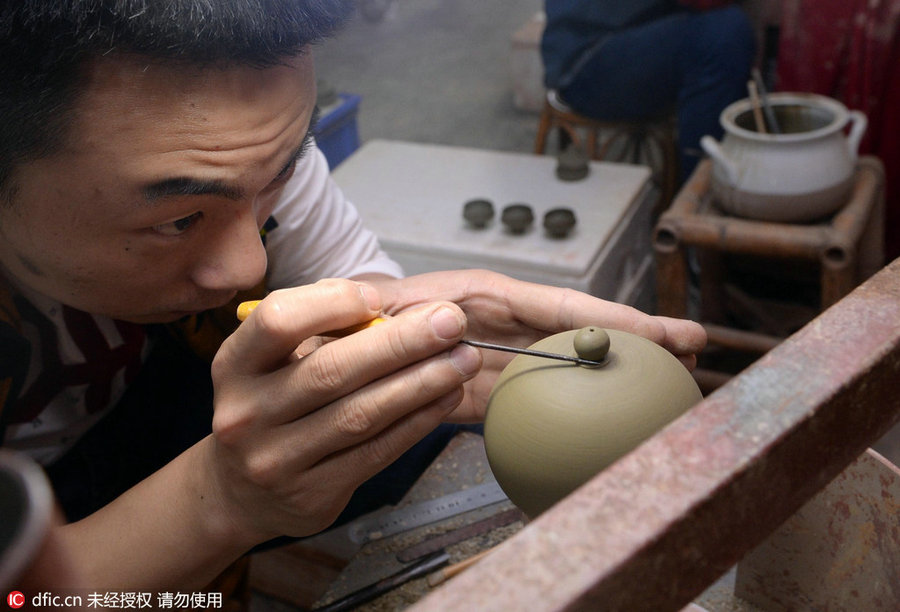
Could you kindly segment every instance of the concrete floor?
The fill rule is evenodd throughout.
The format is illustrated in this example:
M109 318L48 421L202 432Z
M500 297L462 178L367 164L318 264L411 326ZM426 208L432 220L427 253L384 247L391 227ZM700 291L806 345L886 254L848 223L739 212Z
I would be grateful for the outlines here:
M358 119L361 140L384 138L508 151L531 151L537 127L537 115L518 111L513 107L509 66L511 35L543 6L541 0L517 0L513 2L485 2L481 0L393 0L383 20L374 23L358 16L335 38L325 42L314 50L319 78L324 79L339 91L362 95Z

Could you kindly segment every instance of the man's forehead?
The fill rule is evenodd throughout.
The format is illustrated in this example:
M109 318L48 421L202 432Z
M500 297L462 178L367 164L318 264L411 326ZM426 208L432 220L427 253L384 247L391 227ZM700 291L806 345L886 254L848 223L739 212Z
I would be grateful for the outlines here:
M243 64L202 66L173 63L163 64L138 56L121 54L116 56L97 58L91 61L83 90L75 109L74 136L89 138L93 135L103 138L149 131L160 138L185 136L210 137L210 143L196 143L201 149L229 148L229 136L235 136L234 146L243 146L248 133L257 134L261 142L272 137L300 115L310 116L315 105L315 77L311 56L307 54L288 58L283 63L263 68Z
M86 78L81 90L88 96L95 95L141 96L158 91L170 94L175 91L202 99L228 99L238 103L252 103L274 87L284 86L292 81L314 81L314 68L311 54L307 53L286 57L282 61L270 66L260 67L244 63L224 64L196 64L181 62L167 62L143 56L124 53L119 53L95 57L86 63Z

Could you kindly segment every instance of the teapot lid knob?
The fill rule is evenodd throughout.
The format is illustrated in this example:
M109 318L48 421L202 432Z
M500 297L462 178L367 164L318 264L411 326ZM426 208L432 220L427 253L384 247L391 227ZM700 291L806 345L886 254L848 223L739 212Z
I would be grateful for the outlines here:
M574 348L576 353L580 358L593 361L602 361L606 356L610 347L610 338L606 331L599 327L591 326L580 329L576 334L573 341Z

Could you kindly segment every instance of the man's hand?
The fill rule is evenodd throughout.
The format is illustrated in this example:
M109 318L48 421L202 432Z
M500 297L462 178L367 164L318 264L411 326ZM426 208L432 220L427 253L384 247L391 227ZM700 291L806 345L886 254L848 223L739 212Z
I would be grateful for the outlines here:
M696 365L696 354L706 345L706 333L699 324L689 321L648 315L630 307L596 298L578 291L523 282L492 272L473 270L462 270L424 274L400 280L370 280L381 292L387 314L396 314L434 300L449 301L457 304L465 313L468 320L467 338L521 347L525 347L550 334L593 325L631 332L656 342L674 354L690 370ZM484 367L477 377L466 384L466 395L463 403L452 415L452 421L477 421L483 419L488 396L498 375L512 357L504 352L484 351Z
M312 534L328 526L347 503L356 486L392 462L446 418L462 400L462 386L482 365L479 351L457 343L466 331L466 316L452 303L431 301L409 309L385 323L328 343L307 341L331 330L365 322L382 313L379 294L370 286L350 281L331 280L271 294L223 345L213 364L215 398L213 470L221 503L239 533L250 533L257 542L284 534L298 536Z
M370 277L365 283L331 280L271 294L223 345L212 367L216 391L212 464L221 505L241 533L251 533L257 541L283 534L307 535L327 527L345 505L356 486L389 464L443 420L481 421L493 383L512 356L494 351L481 352L458 342L462 337L524 347L550 334L594 324L629 331L660 343L691 369L707 338L701 326L692 322L646 315L635 309L570 290L522 282L492 272L467 270L426 274L400 280ZM331 342L316 338L330 331L364 322L384 313L392 316L384 323Z

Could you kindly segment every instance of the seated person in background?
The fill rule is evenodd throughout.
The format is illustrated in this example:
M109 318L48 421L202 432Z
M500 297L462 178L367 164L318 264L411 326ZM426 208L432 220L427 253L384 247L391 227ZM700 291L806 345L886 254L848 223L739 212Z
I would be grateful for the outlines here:
M682 182L690 175L700 158L699 138L707 134L720 138L723 132L718 120L724 106L747 95L746 85L755 56L755 42L752 27L742 9L731 2L720 0L545 0L546 24L541 45L546 87L556 90L563 101L579 114L607 121L643 121L661 118L677 110L679 162Z
M353 8L352 1L248 0L133 2L123 0L37 0L2 4L0 17L0 441L44 464L70 522L54 528L54 539L71 552L85 587L97 591L173 591L202 587L252 547L280 536L307 536L328 527L351 503L350 515L396 500L436 452L409 454L443 422L477 422L483 418L487 395L509 356L484 354L458 340L468 338L525 346L550 333L594 324L625 329L657 341L691 365L706 336L696 323L656 317L570 290L528 284L484 271L455 271L404 278L328 175L327 164L312 140L316 94L311 45L333 31ZM369 321L382 313L391 317L383 324L330 342L322 334ZM237 300L266 297L239 327L234 319ZM369 486L389 466L395 476ZM361 489L368 499L353 507Z

